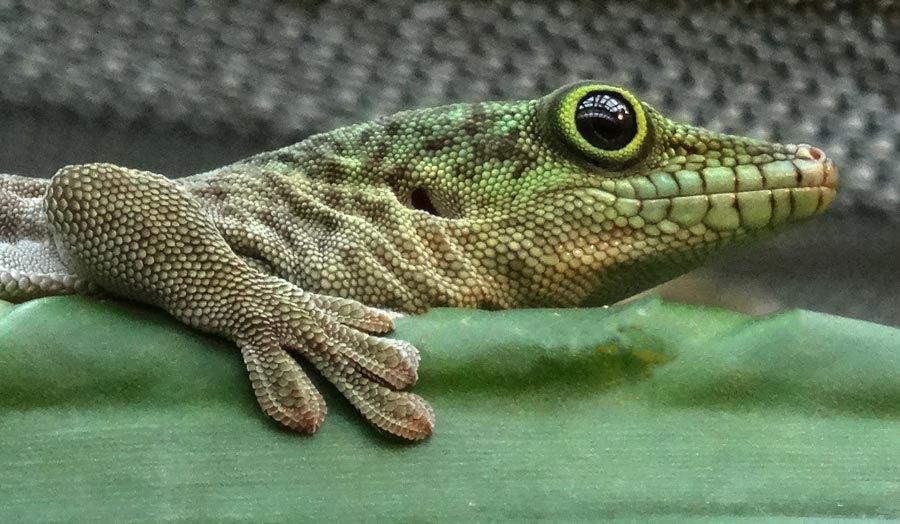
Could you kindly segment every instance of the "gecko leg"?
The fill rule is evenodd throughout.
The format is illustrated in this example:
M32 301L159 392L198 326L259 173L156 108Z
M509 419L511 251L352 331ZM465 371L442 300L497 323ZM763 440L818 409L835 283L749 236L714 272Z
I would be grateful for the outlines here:
M258 402L265 412L284 425L301 432L314 432L323 421L327 410L323 399L297 362L285 350L291 350L306 357L374 426L405 439L420 440L431 434L435 416L428 403L413 393L399 391L417 381L418 351L409 343L372 336L393 329L390 314L350 300L309 293L282 279L259 272L233 252L199 204L177 184L161 176L107 164L91 164L64 168L54 176L46 190L44 206L53 239L67 268L113 294L159 306L187 325L235 340L242 353Z

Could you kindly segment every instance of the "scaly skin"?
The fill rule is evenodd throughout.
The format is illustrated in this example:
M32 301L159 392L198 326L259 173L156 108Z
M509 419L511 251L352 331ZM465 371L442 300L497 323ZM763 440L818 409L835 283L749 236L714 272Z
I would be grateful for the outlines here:
M327 412L321 396L286 349L300 354L330 380L370 422L390 433L415 441L431 434L435 415L425 400L402 390L417 380L418 351L406 343L371 336L392 329L390 310L417 314L432 306L508 308L610 304L691 268L721 246L824 211L834 197L838 173L830 160L814 146L780 145L720 134L670 121L620 88L585 82L566 86L536 101L458 105L407 112L316 136L278 151L261 154L225 168L179 181L107 164L68 166L47 181L0 175L0 298L19 300L50 294L108 292L162 307L185 324L233 339L241 349L259 405L276 420L299 431L314 432ZM604 92L618 104L612 124L596 115L599 97Z

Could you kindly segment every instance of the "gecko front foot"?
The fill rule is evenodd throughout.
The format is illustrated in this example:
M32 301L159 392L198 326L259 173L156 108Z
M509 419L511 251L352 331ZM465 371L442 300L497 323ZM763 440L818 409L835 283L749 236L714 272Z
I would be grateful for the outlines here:
M286 349L296 352L310 362L375 426L391 434L410 440L421 440L430 435L435 421L434 412L427 402L417 395L400 390L417 382L418 351L408 342L376 337L363 332L386 332L392 328L390 317L385 313L349 300L305 293L292 285L273 277L261 276L260 289L267 289L265 304L254 305L253 309L262 313L242 323L245 327L237 338L260 406L274 419L293 429L304 432L314 432L324 419L326 408L323 400L298 364L287 354Z
M420 396L400 390L417 381L418 351L406 342L375 337L368 333L382 333L392 329L391 315L350 300L305 292L288 281L258 271L233 252L200 205L178 185L159 175L103 164L65 167L53 177L45 192L44 211L57 249L69 270L115 294L160 306L187 325L231 338L239 345L259 404L276 421L301 432L315 432L326 415L325 401L287 350L297 352L314 365L370 422L385 431L406 439L421 440L432 433L435 412Z

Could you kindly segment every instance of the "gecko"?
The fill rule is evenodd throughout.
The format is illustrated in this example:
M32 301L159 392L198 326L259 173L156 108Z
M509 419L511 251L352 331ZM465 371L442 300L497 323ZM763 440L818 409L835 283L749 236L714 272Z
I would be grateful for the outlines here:
M533 100L460 104L407 111L312 136L294 145L256 155L223 168L179 179L105 163L65 166L48 180L0 174L0 299L16 301L61 294L109 294L160 307L187 326L233 340L243 358L256 399L264 412L283 426L308 434L322 425L328 408L303 366L316 368L375 428L409 441L425 440L434 430L435 412L426 400L408 389L417 381L419 351L407 342L382 337L400 314L417 314L438 306L474 308L573 307L611 304L685 272L724 247L758 237L824 211L836 196L837 168L821 149L805 144L781 144L715 132L668 119L626 89L594 81L580 81Z

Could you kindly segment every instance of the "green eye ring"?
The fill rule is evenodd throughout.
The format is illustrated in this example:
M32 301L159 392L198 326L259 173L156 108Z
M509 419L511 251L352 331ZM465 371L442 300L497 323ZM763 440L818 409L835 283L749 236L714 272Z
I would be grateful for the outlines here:
M647 115L641 102L630 93L618 87L594 83L581 83L561 89L555 95L555 127L565 143L582 153L590 162L604 167L629 165L640 159L647 143L650 132Z

